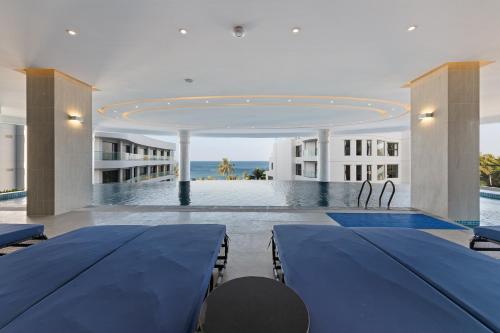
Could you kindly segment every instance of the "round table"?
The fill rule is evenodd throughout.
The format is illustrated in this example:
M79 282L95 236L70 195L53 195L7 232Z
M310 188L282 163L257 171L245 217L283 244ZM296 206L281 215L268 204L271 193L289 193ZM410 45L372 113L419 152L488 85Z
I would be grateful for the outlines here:
M200 323L203 333L268 333L308 333L309 318L306 306L297 294L291 289L285 285L272 279L260 277L244 277L228 281L214 290L205 301L200 318Z

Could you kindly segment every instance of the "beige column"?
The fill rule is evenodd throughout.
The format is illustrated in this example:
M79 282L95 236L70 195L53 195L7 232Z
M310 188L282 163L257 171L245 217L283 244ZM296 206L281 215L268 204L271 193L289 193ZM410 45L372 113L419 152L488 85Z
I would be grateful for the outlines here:
M448 63L410 82L411 96L411 199L412 207L452 220L471 224L479 222L479 173L478 169L479 149L479 69L481 64L477 62L463 62L461 63Z
M28 192L27 211L28 215L52 215L62 213L88 205L91 201L92 189L92 87L59 71L51 69L27 69L27 148L28 152L27 165L27 183Z

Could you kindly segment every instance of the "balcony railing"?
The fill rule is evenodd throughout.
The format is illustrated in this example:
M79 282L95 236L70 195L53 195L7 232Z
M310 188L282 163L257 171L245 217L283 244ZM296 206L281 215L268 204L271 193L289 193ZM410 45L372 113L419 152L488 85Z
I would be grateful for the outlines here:
M311 178L317 178L317 175L315 171L304 171L304 177Z
M315 149L308 149L304 150L304 157L317 157L317 150Z
M95 151L94 156L95 160L143 160L148 161L146 160L163 161L173 161L172 156L148 155L138 154L114 152Z

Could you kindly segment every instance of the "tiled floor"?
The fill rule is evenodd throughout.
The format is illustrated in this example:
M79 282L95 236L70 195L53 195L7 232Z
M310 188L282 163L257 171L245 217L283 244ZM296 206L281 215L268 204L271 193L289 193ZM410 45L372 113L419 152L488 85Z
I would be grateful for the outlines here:
M269 244L272 226L276 224L302 223L307 224L337 224L328 217L323 210L299 210L285 209L266 211L256 211L250 208L243 211L236 209L219 209L211 211L193 208L181 209L145 206L111 206L81 209L65 214L53 217L28 218L25 211L13 205L11 208L3 207L0 211L0 223L41 223L45 225L47 236L52 237L83 226L110 224L144 224L148 225L186 223L217 223L226 224L228 234L230 238L230 257L224 280L230 279L242 276L259 276L272 277L271 254ZM432 234L466 246L472 234L470 230L428 230ZM500 253L488 252L487 253L500 258Z

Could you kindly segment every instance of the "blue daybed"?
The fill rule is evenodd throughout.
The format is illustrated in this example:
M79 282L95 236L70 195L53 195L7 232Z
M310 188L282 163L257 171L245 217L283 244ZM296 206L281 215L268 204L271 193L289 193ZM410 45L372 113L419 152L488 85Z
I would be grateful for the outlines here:
M47 239L47 238L44 234L44 226L40 224L0 224L0 248L11 246L23 246L26 244L19 244L26 241L34 239L38 240ZM4 255L1 252L0 255Z
M276 271L281 271L281 280L299 294L308 308L310 316L310 333L338 332L500 332L500 265L490 258L417 230L389 228L359 228L350 229L336 226L314 225L278 225L273 227L273 258Z
M225 266L227 255L227 239L224 225L200 225L124 226L104 226L83 228L57 237L27 249L2 258L0 262L0 272L2 279L0 286L0 332L190 332L194 331L199 310L211 282L213 269L216 265ZM225 248L224 254L220 255L221 246Z
M474 235L470 243L470 248L477 251L500 251L500 247L496 246L497 247L476 247L475 244L478 243L493 243L500 246L500 226L483 226L474 228Z

